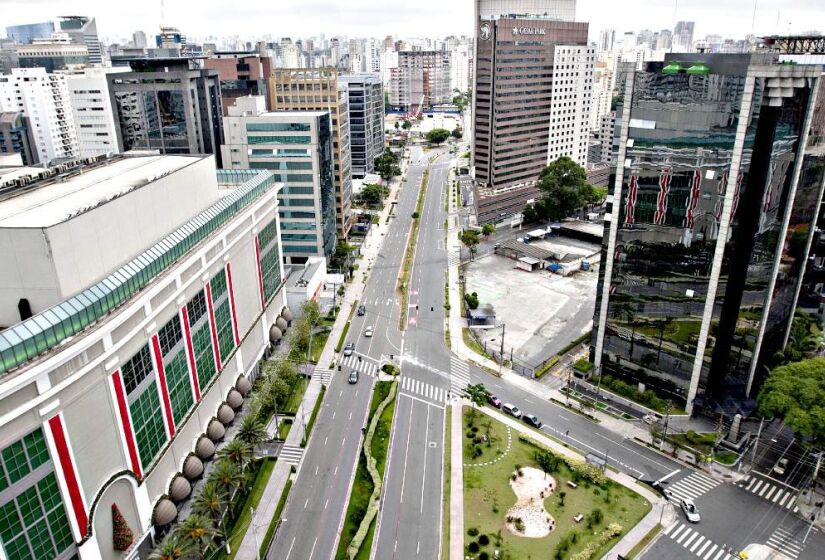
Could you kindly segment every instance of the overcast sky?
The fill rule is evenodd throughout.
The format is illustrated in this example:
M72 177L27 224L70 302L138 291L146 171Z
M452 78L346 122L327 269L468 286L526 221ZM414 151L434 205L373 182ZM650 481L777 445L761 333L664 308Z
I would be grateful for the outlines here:
M165 0L165 23L179 28L188 36L197 37L237 35L252 38L264 35L302 37L321 34L382 37L388 34L404 37L439 37L472 33L473 0ZM578 0L577 20L591 22L591 40L595 40L601 28L615 28L618 33L631 30L672 28L675 20L695 20L697 39L713 33L740 38L751 32L754 0L680 0L674 17L674 0ZM161 19L160 0L0 0L0 33L4 33L4 26L48 20L61 15L86 15L96 17L100 36L115 40L130 37L132 32L139 29L155 34ZM756 0L759 4L754 29L757 35L802 33L817 28L825 31L825 0Z

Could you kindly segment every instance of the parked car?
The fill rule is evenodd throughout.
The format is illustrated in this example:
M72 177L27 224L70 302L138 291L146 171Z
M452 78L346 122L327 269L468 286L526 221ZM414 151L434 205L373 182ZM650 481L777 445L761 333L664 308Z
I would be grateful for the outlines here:
M787 458L781 458L777 463L772 469L774 473L780 476L784 475L787 469L789 462Z
M522 418L524 422L536 428L541 428L542 424L541 420L535 415L531 414L525 414Z
M354 342L347 342L344 348L343 354L346 358L347 357L351 356L354 352L355 348L355 346Z
M656 415L652 414L647 414L642 417L643 421L647 424L651 425L659 422L659 418Z
M352 370L349 375L348 379L348 383L351 384L356 384L358 381L359 376L357 370Z
M497 408L501 408L502 404L502 401L496 395L490 394L489 394L487 398L489 404Z
M689 522L694 523L698 523L700 520L700 516L695 504L689 499L680 499L680 506Z
M522 412L514 405L509 403L505 403L500 407L504 412L516 418L521 418Z
M372 326L368 326L365 328L364 335L366 337L372 337L374 332L374 331Z
M364 316L366 312L366 310L365 305L361 304L358 308L357 311L357 315L360 316Z

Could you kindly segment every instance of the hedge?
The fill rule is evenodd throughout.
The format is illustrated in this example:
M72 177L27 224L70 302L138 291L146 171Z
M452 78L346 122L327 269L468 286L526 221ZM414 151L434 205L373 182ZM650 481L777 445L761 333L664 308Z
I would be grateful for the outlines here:
M538 369L534 372L534 376L536 379L540 378L544 375L555 365L559 362L559 357L560 356L556 355L545 364Z

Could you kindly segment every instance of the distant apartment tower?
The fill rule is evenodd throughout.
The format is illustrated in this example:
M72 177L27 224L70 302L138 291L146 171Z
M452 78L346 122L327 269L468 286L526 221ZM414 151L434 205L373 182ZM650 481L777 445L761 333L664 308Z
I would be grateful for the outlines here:
M25 24L10 26L6 26L6 34L8 38L13 40L20 44L30 44L36 38L49 37L55 30L53 22L49 21L48 22Z
M58 20L60 31L69 35L72 41L77 44L85 45L88 51L89 61L92 64L102 64L103 62L101 46L96 27L95 19L82 16L62 16Z
M266 169L275 174L275 180L284 183L278 195L284 260L288 264L304 263L311 256L331 257L335 249L336 241L335 197L333 177L332 137L329 113L325 111L288 111L266 112L264 96L238 98L225 119L226 143L221 147L225 169Z
M152 149L164 154L214 154L220 166L220 146L223 140L220 85L217 71L197 68L194 62L184 58L171 59L146 59L130 61L132 72L107 75L110 101L117 126L118 150L125 151L136 149Z
M348 95L343 87L339 84L337 71L333 68L301 69L297 68L277 69L271 81L271 97L274 111L329 111L332 128L337 230L339 239L346 238L352 226L353 218L351 210L352 180L349 113L348 106Z
M613 50L615 42L615 38L616 34L615 29L605 29L600 31L599 38L599 42L597 46L599 53L608 52L614 51Z
M675 26L672 39L673 47L681 50L684 52L690 52L692 48L694 36L694 22L690 21L679 21Z
M19 154L22 162L24 166L31 166L38 162L36 149L34 144L34 140L31 135L30 124L27 117L25 117L21 111L10 111L6 112L0 112L0 155Z
M43 68L49 73L66 68L71 65L86 65L91 61L86 45L73 43L67 34L55 33L50 37L44 38L35 38L31 44L16 46L18 68Z
M472 83L473 57L473 50L471 44L459 44L450 50L450 88L452 93L456 90L461 92L465 92L469 91Z
M228 108L232 106L237 98L247 96L265 95L267 109L272 107L268 83L273 71L272 58L253 52L226 52L218 51L204 61L204 68L217 71L221 85L222 111L224 116L228 115Z
M823 136L809 133L816 104L822 105L821 66L779 64L774 54L747 55L682 53L665 55L665 62L648 62L642 72L627 64L623 69L617 109L618 148L605 231L592 340L592 358L599 371L654 391L690 412L713 415L751 414L770 359L787 344L823 183Z
M587 45L588 24L555 20L528 14L522 17L503 16L476 21L476 53L473 95L473 140L472 159L477 187L476 208L479 223L502 220L520 212L527 203L539 196L535 185L540 172L547 163L562 155L570 156L582 166L586 163L595 48Z
M118 153L117 129L108 90L107 74L113 73L112 68L90 67L79 71L67 72L66 77L73 116L78 139L80 157L91 157L111 153ZM116 73L123 73L126 69L118 68Z
M352 174L353 178L362 178L368 174L375 173L374 159L381 154L384 146L384 94L382 84L378 74L362 74L341 76L339 81L345 86L348 98Z
M0 76L0 111L21 111L29 120L31 133L39 162L44 164L56 159L71 159L79 156L79 148L66 77L58 74L48 74L42 67L29 69L13 69L11 74Z
M416 51L398 51L398 58L397 67L390 69L390 85L389 98L391 107L396 110L411 112L419 112L437 105L450 103L452 99L450 84L450 57L448 52L444 50L420 50Z

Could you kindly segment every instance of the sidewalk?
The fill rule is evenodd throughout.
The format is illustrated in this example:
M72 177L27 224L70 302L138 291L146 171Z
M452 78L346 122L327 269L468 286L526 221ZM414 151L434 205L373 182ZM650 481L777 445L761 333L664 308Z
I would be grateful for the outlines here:
M362 269L357 271L347 289L340 304L340 310L318 361L317 368L325 368L336 359L335 347L349 318L352 305L362 297L371 263L377 255L389 226L386 222L392 200L396 200L402 180L396 177L391 183L387 202L380 215L380 222L373 226L362 247ZM284 461L277 461L248 529L236 553L236 558L245 560L257 558L260 544L257 530L262 529L261 536L265 533L273 517L284 488L291 474L291 466ZM322 384L319 378L311 377L305 393L295 416L295 422L285 441L284 446L298 448L304 436L304 422L308 422L320 392ZM273 421L267 429L271 437L278 430ZM407 160L402 162L402 177L406 177ZM296 476L300 473L300 462ZM334 368L330 380L335 373Z
M453 560L464 560L464 543L463 478L463 434L461 409L463 405L462 401L453 404L450 429L451 433L451 470L450 475L451 479L450 492L450 547L448 559Z

